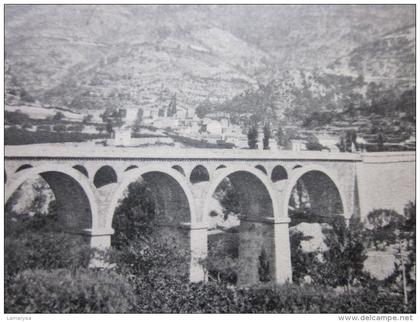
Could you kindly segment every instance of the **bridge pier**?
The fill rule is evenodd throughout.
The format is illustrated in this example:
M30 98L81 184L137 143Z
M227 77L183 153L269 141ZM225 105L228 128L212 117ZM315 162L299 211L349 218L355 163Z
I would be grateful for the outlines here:
M240 232L239 257L240 269L238 273L238 285L253 285L258 283L271 281L280 284L292 281L292 273L289 234L289 220L277 221L273 218L256 218L246 217L241 219ZM265 273L261 266L263 258L262 253L263 249L265 253L265 260L268 265ZM262 278L267 278L267 280L259 280Z
M239 249L238 253L239 257L239 266L237 283L239 286L254 285L263 282L275 281L275 259L274 232L272 222L272 218L262 218L245 216L241 218L239 230Z
M115 230L111 229L91 229L87 232L90 237L90 245L92 249L105 250L110 248L111 246L111 237Z
M279 284L283 284L288 282L292 282L292 275L291 254L290 245L289 228L289 224L290 220L288 218L283 221L274 222L274 234L275 256L275 281Z
M106 251L111 249L111 237L115 230L111 229L86 229L80 233L90 239L89 243L93 254L91 258L89 263L89 267L94 268L106 268L110 266L110 265L104 257Z
M207 226L192 226L194 227L189 227L191 251L190 276L190 282L207 282L207 271L202 261L207 257L208 249L208 243Z

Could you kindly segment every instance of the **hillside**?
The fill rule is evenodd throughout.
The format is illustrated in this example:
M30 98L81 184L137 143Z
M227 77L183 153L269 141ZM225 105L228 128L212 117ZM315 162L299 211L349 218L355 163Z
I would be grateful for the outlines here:
M108 105L158 105L165 93L177 93L180 105L190 106L207 97L217 101L232 97L242 91L257 85L253 76L258 70L266 68L262 60L270 60L268 54L210 23L194 21L194 28L185 27L186 20L181 17L188 12L177 11L177 16L153 6L136 10L122 6L103 7L99 6L86 7L68 6L69 10L65 12L53 6L44 6L35 8L31 7L25 12L11 18L6 29L6 77L15 81L7 83L8 88L19 86L43 103L68 106L76 109L83 108L102 109ZM161 18L159 23L154 23L157 17ZM46 14L52 19L43 20Z
M348 54L338 59L329 66L334 73L346 73L354 76L363 75L366 81L381 82L389 83L404 82L410 84L414 84L415 76L415 26L408 26L386 34L373 41L367 43L354 49Z
M256 82L252 75L254 69L265 68L261 61L267 55L222 30L215 28L202 28L193 33L185 34L171 34L161 38L158 44L148 42L115 49L118 53L109 56L91 69L70 76L63 87L63 83L47 92L48 97L55 97L59 93L70 102L69 106L76 108L87 108L99 109L109 105L120 107L135 106L153 107L157 108L163 104L167 104L172 95L176 93L178 106L182 107L195 106L202 100L210 98L214 101L219 101L232 97L244 90L256 86ZM249 65L247 69L238 66ZM227 46L221 47L221 43Z
M6 101L8 105L24 106L35 101L39 105L68 108L76 111L103 110L109 107L137 107L158 109L176 95L177 107L195 107L201 116L216 110L227 111L238 122L251 116L258 121L268 119L303 124L316 112L344 113L349 107L384 109L390 114L400 112L398 97L414 88L415 54L414 6L150 6L59 6L47 5L43 6L6 6ZM411 102L404 110L415 109Z

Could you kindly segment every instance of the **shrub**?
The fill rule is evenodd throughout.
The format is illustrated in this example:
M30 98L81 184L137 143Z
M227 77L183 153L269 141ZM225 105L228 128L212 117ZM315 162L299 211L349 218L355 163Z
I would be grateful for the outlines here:
M135 306L136 300L131 286L127 280L114 272L83 270L72 272L68 270L57 270L51 271L36 270L32 271L26 271L19 273L5 290L5 312L10 313L124 313L132 311Z
M107 255L110 257L111 261L116 263L118 271L124 275L134 275L145 279L143 280L153 283L165 276L169 278L180 278L183 282L188 282L189 262L189 249L182 249L175 241L167 240L160 240L155 236L151 236L144 240L134 240L117 250L111 250Z
M21 95L20 93L21 99L21 100L27 102L31 103L35 102L35 100L26 90L22 89L21 90Z
M74 124L76 125L71 125L67 126L67 131L76 132L82 132L84 129L84 125L82 124Z
M28 232L15 238L9 237L5 237L5 252L4 256L5 264L5 272L6 278L10 278L19 272L28 269L45 269L68 268L74 269L80 267L87 267L91 256L91 250L89 244L84 241L82 236L76 235L72 235L62 232L46 232L42 233L32 232Z
M145 282L144 278L133 277L130 282L135 288L138 302L134 312L141 313L392 313L415 312L415 303L411 303L406 309L403 304L401 295L388 292L378 292L368 289L356 289L349 293L328 287L314 286L300 286L289 284L278 286L271 285L249 288L233 288L219 283L186 283L179 279L162 276L153 283Z
M45 131L49 132L51 129L52 128L48 125L40 125L37 127L37 131Z
M92 253L88 241L84 236L71 234L61 231L61 226L56 209L56 202L52 201L49 205L49 213L45 214L37 212L33 215L23 214L16 214L9 208L10 204L6 204L4 221L5 227L5 245L4 249L5 269L6 277L9 278L19 272L28 269L46 269L87 267Z
M19 110L14 111L16 112L5 111L4 115L5 119L6 122L12 124L24 124L25 122L29 122L29 118L28 114L26 114Z
M59 111L60 112L58 112L53 116L53 120L55 121L59 121L63 119L64 118L64 114L63 113Z
M56 132L62 132L66 131L66 126L63 124L57 124L53 126L53 130Z

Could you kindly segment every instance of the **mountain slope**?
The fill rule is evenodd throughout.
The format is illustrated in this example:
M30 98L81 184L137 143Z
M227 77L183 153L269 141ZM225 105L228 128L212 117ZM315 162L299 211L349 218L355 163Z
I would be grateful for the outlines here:
M352 89L351 83L362 73L365 82L397 81L406 83L413 78L413 55L414 45L413 28L394 30L414 21L414 6L269 6L102 6L98 5L78 6L71 5L17 6L8 5L5 10L6 20L6 103L13 104L23 97L36 99L42 103L79 109L104 109L109 106L120 107L161 107L176 93L179 107L195 107L205 100L214 103L225 102L246 91L258 90L260 83L275 83L278 93L275 106L280 114L298 102L295 98L312 91L312 96L323 98L312 104L312 109L324 108L324 100L337 104L337 99L348 94ZM354 91L363 93L367 87L363 85ZM335 60L328 70L324 68Z
M415 77L415 26L408 26L386 34L372 42L369 42L353 50L348 54L335 61L330 67L337 73L346 73L354 76L363 75L365 80L378 82L390 80L395 82L399 80L406 81L414 83Z

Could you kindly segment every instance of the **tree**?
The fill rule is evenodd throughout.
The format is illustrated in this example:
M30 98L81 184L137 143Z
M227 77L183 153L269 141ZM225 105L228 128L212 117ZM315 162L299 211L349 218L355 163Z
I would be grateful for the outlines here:
M117 110L116 108L109 106L101 116L102 119L105 124L106 122L106 129L111 137L114 132L114 127L119 127L123 125L124 123L123 119L126 115L126 111L125 109L121 109Z
M357 132L354 130L347 130L344 135L343 134L340 138L340 143L336 146L339 148L340 152L353 152L353 145L356 151L359 151L359 147L357 141Z
M117 248L125 246L131 241L138 240L144 240L144 238L151 234L154 222L156 211L155 203L156 201L152 191L142 182L137 181L132 183L128 187L128 191L126 197L121 201L120 206L116 209L113 224L115 231L114 235L112 237L112 245Z
M31 103L35 102L35 100L26 90L22 89L21 90L20 96L22 101L25 101Z
M112 136L114 132L113 127L113 123L111 119L108 119L106 123L106 130L110 137L112 137Z
M75 132L82 132L84 128L84 125L82 124L76 124L72 126L68 126L67 129L68 131Z
M60 132L58 133L66 131L66 126L63 124L57 124L53 126L53 130L56 132Z
M248 145L250 149L257 149L258 147L257 140L258 142L258 131L256 126L252 126L249 130L247 135L248 139Z
M98 134L103 134L101 133L105 130L104 126L97 126L95 129L100 133Z
M359 147L357 141L357 134L356 130L352 130L350 131L351 141L354 146L357 152L358 150L359 152Z
M51 129L52 128L48 125L41 125L37 126L37 131L44 131L49 132Z
M350 132L351 131L346 131L345 138L345 152L352 152L352 136Z
M313 135L308 138L308 143L307 141L306 146L307 150L318 151L322 151L324 148L324 146L320 144L318 139L314 136Z
M277 145L279 146L283 146L283 147L287 145L287 139L285 135L281 126L280 124L277 129L276 137Z
M372 244L378 249L384 249L392 244L395 244L398 238L396 234L397 230L401 228L404 221L404 217L393 210L385 209L377 209L370 212L367 216L367 220L369 227L367 231L369 235L369 239Z
M351 218L348 227L343 216L337 216L330 224L332 228L323 230L326 236L325 241L328 250L323 253L324 261L315 268L315 273L311 274L316 283L329 285L334 287L343 286L348 290L352 286L363 283L370 278L364 271L364 261L367 259L365 242L366 238L366 233L359 218Z
M262 282L268 282L271 280L270 271L270 265L267 254L266 253L264 249L262 249L260 254L258 258L258 270L259 280Z
M88 114L84 116L83 121L84 124L90 123L92 121L93 117L91 114Z
M207 271L210 278L217 280L219 282L223 282L231 284L236 284L237 280L238 264L239 234L236 232L227 232L215 238L210 238L208 252L206 259L201 262Z
M375 210L368 214L368 221L371 227L368 231L371 242L378 248L380 244L384 250L386 246L398 246L399 251L396 260L394 273L386 279L385 283L388 285L396 284L398 278L400 277L404 284L404 298L406 295L406 289L408 288L410 292L410 300L415 298L415 289L416 285L415 280L416 252L416 205L411 202L405 206L403 216L392 210L384 209ZM400 288L399 282L397 285Z
M223 212L225 216L225 221L229 214L240 214L240 206L239 202L240 200L240 196L237 190L232 184L228 177L225 177L221 182L215 192L215 197L220 203L223 208Z
M171 99L170 103L168 107L167 116L169 117L173 116L177 113L176 100L176 94L174 94Z
M143 116L143 110L140 108L137 113L136 119L134 123L133 131L135 132L139 132L140 130L140 128Z
M24 124L25 122L29 122L29 115L28 115L24 113L20 110L17 110L14 112L5 111L5 120L10 123L13 124Z
M63 113L59 111L59 112L56 113L53 118L54 121L59 121L63 119L64 118L64 114Z
M409 202L404 209L404 217L405 219L401 227L400 232L400 240L404 240L404 248L403 250L406 254L405 259L403 254L399 254L404 261L401 269L405 269L405 273L407 281L407 285L411 288L410 295L410 300L416 298L416 256L416 206L414 202Z
M268 123L267 122L264 126L263 131L264 135L263 140L263 148L264 150L268 150L270 149L269 145L269 141L271 136L271 132L270 127Z
M23 128L21 129L28 129L33 127L32 123L29 121L24 121L26 122L22 123L21 127Z
M384 137L382 133L380 131L377 136L377 145L378 151L384 151Z
M340 137L340 141L337 145L337 148L338 146L340 152L346 152L346 146L345 141L343 136Z

